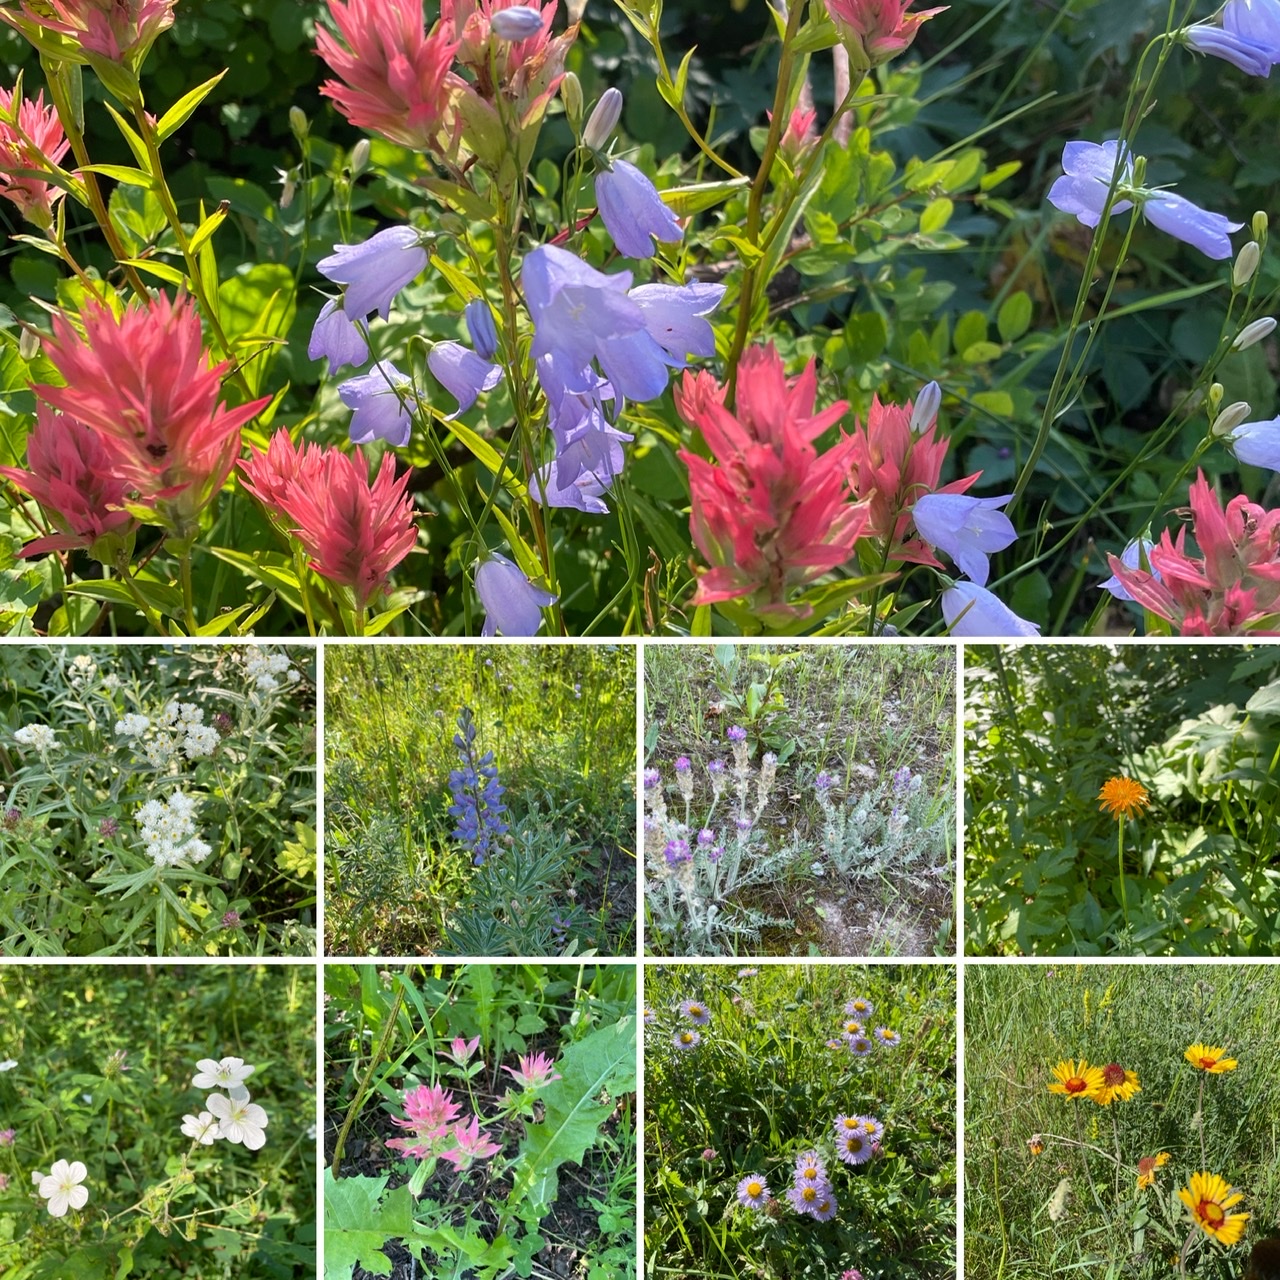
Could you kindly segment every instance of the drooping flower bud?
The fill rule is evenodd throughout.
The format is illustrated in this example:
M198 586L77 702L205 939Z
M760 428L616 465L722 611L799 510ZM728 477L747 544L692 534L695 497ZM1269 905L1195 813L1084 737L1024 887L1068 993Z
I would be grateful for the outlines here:
M1218 437L1230 434L1233 430L1247 419L1251 411L1249 403L1244 401L1238 401L1231 404L1221 411L1215 418L1210 430L1211 435Z
M1256 241L1250 240L1240 249L1232 269L1232 282L1234 287L1240 288L1250 280L1256 271L1260 261L1260 246Z
M1207 401L1210 413L1216 413L1222 402L1225 390L1222 384L1218 382L1213 382L1210 387L1207 394Z
M309 123L305 113L298 105L294 105L289 108L288 116L290 128L299 143L305 140L309 132Z
M560 93L566 116L573 131L576 135L581 128L584 106L584 98L580 80L574 72L570 71L565 73L560 86Z
M1267 234L1269 223L1268 216L1265 210L1259 210L1254 213L1251 222L1251 230L1254 238L1259 241L1264 240Z
M1260 317L1249 324L1238 334L1232 345L1235 350L1242 351L1254 345L1268 336L1275 330L1277 323L1276 319L1272 317Z
M936 381L932 381L920 390L913 407L909 427L912 437L919 437L935 422L941 402L941 391Z
M371 147L369 139L361 138L352 149L350 167L352 177L358 177L368 165Z
M487 302L479 297L469 302L463 310L469 333L476 353L487 361L492 361L497 351L498 337L491 310Z
M541 12L532 6L514 6L509 8L493 13L490 20L491 31L501 39L512 42L533 38L542 31L543 23Z
M617 88L611 87L603 93L593 110L585 128L583 138L584 145L591 150L599 150L608 140L619 121L623 104L623 96Z

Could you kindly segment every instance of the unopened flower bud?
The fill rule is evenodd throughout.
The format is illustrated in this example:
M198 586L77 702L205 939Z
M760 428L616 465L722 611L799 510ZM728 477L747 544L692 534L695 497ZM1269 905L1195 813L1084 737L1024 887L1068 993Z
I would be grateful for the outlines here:
M1276 319L1271 317L1262 317L1253 321L1240 331L1232 345L1235 350L1242 351L1254 345L1268 336L1275 330L1277 323Z
M19 338L18 351L23 360L29 362L40 352L40 336L34 329L23 328Z
M1221 411L1214 420L1209 433L1215 437L1227 436L1237 427L1249 417L1251 410L1249 403L1244 401L1239 401L1231 404Z
M608 140L619 121L623 104L623 96L617 88L611 87L606 90L597 103L585 127L583 138L584 145L591 150L600 150Z
M1240 249L1232 269L1232 282L1234 287L1240 288L1250 280L1256 271L1260 261L1260 247L1257 241L1251 240Z
M1253 237L1258 241L1262 241L1266 236L1269 223L1267 213L1263 210L1259 210L1255 212L1251 221L1251 229Z
M289 108L288 116L290 128L299 143L305 140L309 132L309 123L305 113L299 106L295 105Z
M492 361L497 351L498 337L492 313L488 303L483 298L476 298L467 304L464 311L465 318L475 352L486 361Z
M915 401L910 421L910 431L913 438L922 435L936 420L941 401L941 391L936 381L930 381L920 392Z
M576 135L581 127L584 105L584 98L580 80L573 71L565 73L561 81L560 94L566 116L573 131Z
M1225 389L1221 383L1214 382L1210 387L1207 393L1207 402L1210 413L1215 413L1221 404L1224 395Z
M490 19L490 27L493 33L501 39L512 42L533 38L543 30L543 20L540 10L531 6L514 6L494 13Z
M368 165L371 146L370 141L366 138L362 138L354 146L351 154L350 169L353 177L358 177Z

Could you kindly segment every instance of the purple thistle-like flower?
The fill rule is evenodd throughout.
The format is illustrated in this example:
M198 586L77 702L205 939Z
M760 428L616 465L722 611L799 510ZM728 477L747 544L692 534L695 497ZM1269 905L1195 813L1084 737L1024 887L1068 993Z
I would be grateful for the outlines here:
M223 914L221 922L223 927L227 929L233 929L241 927L241 916L236 910L229 910Z
M677 773L687 773L691 771L691 764L690 759L686 756L678 756L674 763L674 768Z
M344 405L353 411L348 433L353 443L362 444L379 438L399 448L408 442L412 428L412 412L408 405L413 396L401 397L412 388L412 378L387 361L375 363L370 372L349 379L338 386L338 394Z
M834 782L833 776L825 771L820 771L814 780L814 788L820 791L826 791L830 789Z
M441 341L433 346L427 357L428 366L435 377L458 402L458 408L444 417L447 422L471 408L480 393L492 390L501 381L502 371L501 366L487 361L461 343L452 341Z
M115 818L109 817L102 819L99 825L99 835L108 839L118 835L120 828L120 824Z
M340 244L334 246L334 253L320 260L316 269L329 280L347 286L342 308L350 320L361 319L374 312L387 320L391 303L397 293L427 266L428 256L417 231L410 227L400 226L380 231L361 244Z
M6 829L12 830L18 826L22 818L22 814L20 810L15 807L9 807L4 811L3 818L3 824Z
M713 830L708 828L703 828L698 831L697 838L697 845L702 846L713 844L715 839L715 834Z
M558 596L533 586L516 564L500 554L491 552L475 571L475 588L487 615L481 633L483 637L499 634L507 637L530 636L535 635L542 623L541 609L557 602Z
M221 738L225 738L231 735L234 729L234 722L231 716L225 712L217 712L212 719L212 723L215 729Z
M602 220L621 253L628 258L645 259L654 255L653 239L669 243L679 243L683 233L674 213L665 205L652 181L636 167L624 161L613 160L609 169L598 172L595 181L595 194Z
M724 775L726 767L724 761L717 759L713 759L708 763L707 768L709 774L714 775Z
M341 300L331 298L325 302L313 327L308 346L308 357L313 360L328 359L331 373L348 365L359 366L369 359L369 349L365 337L358 326L342 309Z
M770 1192L766 1181L763 1176L754 1174L744 1177L739 1183L737 1189L737 1198L740 1204L747 1208L756 1209L762 1208L770 1198Z
M843 1271L840 1280L865 1280L862 1274L857 1268L850 1268Z
M747 731L741 726L735 725L729 727L727 731L727 736L730 742L735 742L745 741L747 737Z

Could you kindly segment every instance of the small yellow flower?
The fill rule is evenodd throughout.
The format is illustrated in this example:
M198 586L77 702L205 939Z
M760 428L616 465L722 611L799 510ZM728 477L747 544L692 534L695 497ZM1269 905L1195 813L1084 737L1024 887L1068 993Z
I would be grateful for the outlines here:
M1089 1067L1087 1060L1081 1059L1078 1066L1074 1060L1061 1061L1052 1069L1057 1082L1048 1084L1049 1091L1073 1099L1090 1097L1103 1087L1103 1070L1097 1066Z
M1142 1189L1151 1187L1155 1181L1155 1171L1167 1163L1171 1158L1168 1152L1162 1152L1152 1157L1141 1157L1138 1163L1138 1169L1137 1188Z
M1219 1074L1236 1069L1238 1060L1225 1057L1225 1048L1196 1043L1189 1047L1185 1052L1184 1056L1194 1067L1212 1074Z
M1221 1176L1205 1172L1192 1173L1187 1188L1180 1189L1178 1195L1190 1212L1193 1219L1204 1231L1226 1247L1239 1242L1250 1213L1227 1214L1226 1210L1243 1200L1243 1193L1233 1190Z
M1136 1074L1116 1063L1112 1063L1102 1068L1103 1086L1092 1096L1092 1100L1100 1105L1107 1106L1114 1100L1127 1101L1137 1092L1141 1090Z
M1121 776L1114 776L1104 783L1099 794L1100 809L1107 812L1113 817L1133 818L1139 816L1143 808L1150 806L1147 790L1140 782Z

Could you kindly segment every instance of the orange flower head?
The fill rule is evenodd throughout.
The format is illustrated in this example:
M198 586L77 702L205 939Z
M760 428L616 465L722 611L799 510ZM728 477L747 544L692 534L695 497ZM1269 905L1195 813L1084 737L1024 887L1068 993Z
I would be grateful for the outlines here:
M1137 1188L1142 1189L1148 1188L1155 1183L1155 1171L1170 1161L1170 1154L1162 1151L1155 1156L1143 1156L1138 1163L1138 1169Z
M1230 1214L1226 1211L1243 1199L1243 1194L1232 1189L1220 1175L1198 1172L1191 1175L1188 1187L1179 1190L1178 1195L1191 1214L1193 1221L1204 1231L1225 1246L1234 1245L1241 1239L1249 1213Z
M1147 789L1135 780L1120 776L1114 776L1105 782L1099 794L1100 808L1116 818L1133 818L1139 816L1143 808L1150 806Z
M1220 1074L1237 1069L1237 1060L1225 1056L1226 1050L1221 1047L1210 1046L1196 1042L1185 1051L1184 1057L1196 1068L1212 1074Z
M1111 1063L1102 1068L1103 1086L1093 1095L1092 1100L1100 1105L1107 1106L1114 1100L1127 1101L1137 1092L1141 1090L1136 1074L1117 1063Z

